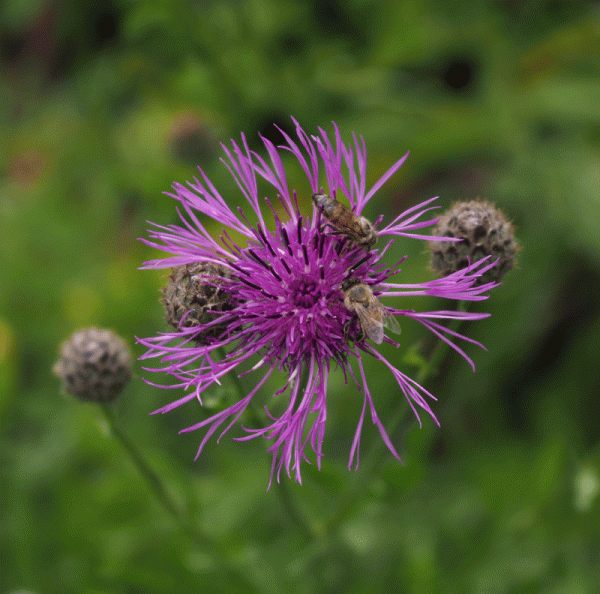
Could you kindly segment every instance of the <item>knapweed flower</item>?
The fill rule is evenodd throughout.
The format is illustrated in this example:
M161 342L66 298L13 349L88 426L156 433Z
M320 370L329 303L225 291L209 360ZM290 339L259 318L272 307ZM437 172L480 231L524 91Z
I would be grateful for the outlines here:
M340 233L314 204L309 212L301 212L295 191L288 187L282 155L293 156L304 172L308 181L302 204L311 204L310 196L324 193L346 204L359 217L368 202L405 161L408 153L394 164L368 191L366 187L367 156L364 140L353 135L352 143L345 144L335 123L333 142L321 128L317 137L308 135L294 119L297 140L281 130L283 144L279 146L262 137L268 160L249 148L244 135L241 144L222 145L226 158L222 160L251 208L234 210L202 170L192 184L174 184L171 196L180 202L182 226L155 227L146 243L173 255L169 258L148 261L145 268L209 265L229 271L217 279L213 273L201 275L205 283L212 284L228 295L228 308L211 311L211 319L205 323L192 311L199 323L187 324L185 314L176 330L138 341L148 348L142 359L159 358L162 366L149 370L166 372L178 380L171 388L184 388L190 392L155 412L165 413L192 400L202 404L202 394L227 374L258 376L252 389L241 400L182 431L206 428L197 455L216 431L221 430L219 440L238 420L271 375L280 370L287 377L274 396L289 394L283 414L274 415L266 405L269 426L245 429L240 441L261 437L269 441L272 458L271 482L283 469L301 483L301 464L313 450L319 468L327 420L327 389L330 374L338 369L362 392L363 406L350 450L349 465L358 468L360 436L367 409L392 455L400 459L376 412L363 364L363 356L371 356L389 370L420 422L419 409L423 409L438 423L427 401L433 396L379 353L363 330L356 308L346 306L342 286L364 285L385 308L385 316L404 317L419 322L455 349L473 366L471 359L454 341L458 339L480 344L445 328L438 320L478 320L488 315L447 310L424 312L391 307L387 298L429 294L454 300L482 301L495 282L474 287L476 280L494 264L483 260L442 278L419 284L400 284L392 281L399 272L399 262L390 267L383 260L392 238L432 239L418 231L437 222L438 218L424 219L436 198L432 198L403 212L387 225L379 228L381 217L375 223L380 249L362 249L346 234ZM224 228L218 237L212 237L200 216L208 217ZM268 197L259 196L259 182L271 186ZM399 346L387 335L384 342Z

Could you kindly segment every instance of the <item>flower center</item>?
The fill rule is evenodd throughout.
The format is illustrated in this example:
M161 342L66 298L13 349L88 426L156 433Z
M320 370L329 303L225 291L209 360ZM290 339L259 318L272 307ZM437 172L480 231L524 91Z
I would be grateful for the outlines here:
M311 278L302 276L291 283L290 290L290 296L293 304L298 307L307 309L312 307L318 302L320 295L320 291L318 291L318 286L315 280Z

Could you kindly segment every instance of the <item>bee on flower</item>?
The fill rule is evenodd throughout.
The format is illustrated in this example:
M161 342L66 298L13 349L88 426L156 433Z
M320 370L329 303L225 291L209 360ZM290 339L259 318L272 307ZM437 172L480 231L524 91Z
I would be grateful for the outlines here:
M337 230L336 233L347 236L352 243L364 247L368 250L377 242L377 235L371 222L364 217L355 215L352 211L336 199L325 194L313 194L312 198L315 205L320 208L322 213L331 225Z
M354 381L363 402L349 456L349 467L358 468L360 436L367 409L392 455L400 459L377 413L363 365L363 358L369 355L390 371L415 414L422 409L438 422L427 400L435 397L388 361L374 346L383 342L399 347L384 331L384 327L399 332L399 317L419 322L459 352L474 369L472 360L454 341L477 342L446 329L438 319L479 320L489 314L446 311L419 312L394 307L392 298L419 295L432 295L455 300L482 301L497 283L475 283L494 263L483 259L445 277L420 284L402 284L397 263L389 267L383 258L387 249L372 249L376 239L408 238L425 241L432 239L419 230L436 224L439 218L427 218L436 197L411 207L375 232L362 213L366 205L406 160L408 153L391 166L370 190L366 190L366 148L363 138L345 144L335 123L333 141L322 128L317 136L309 136L294 119L296 139L281 130L281 147L262 137L267 159L250 149L243 134L241 144L231 140L231 148L222 145L226 158L222 160L248 203L248 209L235 212L201 169L199 178L186 185L174 183L172 196L181 204L182 225L156 226L144 242L171 255L144 263L145 268L199 267L220 273L200 277L228 298L225 306L183 315L172 331L138 341L148 348L142 359L159 359L162 365L150 371L165 372L177 380L170 388L182 388L188 392L155 412L165 413L192 400L202 401L202 394L227 374L256 374L256 380L251 390L234 404L182 431L205 430L198 451L198 456L211 436L221 429L221 436L230 430L274 371L283 372L287 378L276 394L289 394L287 407L279 417L269 412L269 426L244 429L240 441L261 437L269 441L272 458L271 480L280 478L281 469L301 483L301 466L312 450L320 467L327 420L327 388L330 373L343 373ZM306 176L313 205L310 215L300 211L296 191L289 188L281 155L283 151L294 156ZM211 218L225 229L218 237L211 236L202 223L199 214ZM344 221L360 222L359 240L339 228L341 215ZM257 188L260 178L272 186L272 193L261 199ZM197 295L177 303L198 303ZM333 211L342 198L349 206ZM267 210L275 223L268 225L264 214ZM244 238L239 244L231 239L233 233ZM283 210L285 217L278 216L275 201ZM436 241L457 241L453 238L435 237Z

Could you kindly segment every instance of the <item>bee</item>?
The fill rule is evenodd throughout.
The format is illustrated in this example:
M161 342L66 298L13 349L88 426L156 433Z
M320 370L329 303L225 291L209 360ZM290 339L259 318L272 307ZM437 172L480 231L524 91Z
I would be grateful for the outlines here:
M347 309L356 313L360 323L361 328L365 335L377 344L382 344L384 337L384 333L383 328L385 327L394 332L400 335L401 329L398 323L394 317L387 313L386 309L377 297L375 297L372 290L368 285L353 277L350 277L343 281L340 288L344 294L344 304Z
M357 215L335 198L325 194L317 193L312 195L312 199L317 208L320 209L323 215L339 234L344 234L348 236L354 244L362 248L366 246L367 252L377 241L377 234L369 220L362 216Z

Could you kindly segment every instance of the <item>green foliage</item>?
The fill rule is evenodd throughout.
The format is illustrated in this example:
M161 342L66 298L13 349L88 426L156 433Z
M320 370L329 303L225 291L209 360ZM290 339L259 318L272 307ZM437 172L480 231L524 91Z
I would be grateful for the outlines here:
M467 2L437 0L322 2L235 0L53 3L13 0L0 7L0 264L0 526L0 590L63 593L256 592L581 593L596 592L600 578L599 484L600 231L600 13L595 3L542 0ZM245 134L255 148L259 132L276 139L273 122L289 130L291 114L310 132L334 119L345 134L353 130L366 137L372 181L409 148L413 153L401 171L369 206L368 216L389 215L438 193L446 207L454 200L481 197L496 203L515 223L521 245L518 266L477 310L493 313L465 331L488 347L488 353L465 347L477 366L476 375L454 352L445 357L427 388L440 399L432 407L442 427L425 418L419 429L392 379L374 361L366 365L378 411L386 426L403 417L392 437L405 466L380 447L378 432L365 422L359 472L347 472L348 451L362 404L359 392L336 377L330 387L325 460L304 471L302 487L291 481L266 493L270 464L264 442L212 441L195 463L200 433L177 434L208 413L191 403L166 415L147 416L175 395L142 383L142 365L114 409L117 424L163 481L176 508L187 510L200 540L191 537L162 506L97 409L62 397L51 371L60 343L79 327L94 325L114 329L141 355L134 336L150 336L165 329L159 298L167 273L136 270L156 253L141 243L148 220L167 225L176 221L174 200L164 195L173 181L192 179L199 164L234 205L243 199L219 160L219 142ZM426 331L404 323L399 359L409 375L430 369L419 348ZM403 283L431 279L426 252L409 240L390 249L390 257L410 256L403 268ZM205 398L212 409L235 397L235 385L226 383ZM311 202L299 170L288 177L305 209ZM266 383L265 394L280 387L276 378ZM256 377L251 374L241 379L247 391Z

